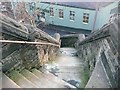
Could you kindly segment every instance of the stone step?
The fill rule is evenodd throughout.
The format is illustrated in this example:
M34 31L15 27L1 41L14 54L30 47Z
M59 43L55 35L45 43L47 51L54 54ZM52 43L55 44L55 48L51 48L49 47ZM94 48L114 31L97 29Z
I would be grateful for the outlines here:
M22 88L40 88L38 87L27 79L21 74L17 71L12 71L9 73L9 77L18 85Z
M55 82L54 82L50 80L39 72L37 72L37 75L34 70L38 70L37 69L33 69L32 72L33 74L37 76L42 83L45 88L63 88Z
M25 69L20 73L30 81L40 88L53 88L53 86L55 84L49 81L45 79L47 78L41 77L37 77L36 75L29 71ZM53 84L52 86L49 84Z
M7 76L4 74L2 74L2 88L20 88L18 85Z
M41 78L45 78L52 82L56 83L58 86L57 88L77 88L72 85L60 79L54 75L48 72L42 72L36 69L33 69L32 72L33 73L40 78L43 77Z

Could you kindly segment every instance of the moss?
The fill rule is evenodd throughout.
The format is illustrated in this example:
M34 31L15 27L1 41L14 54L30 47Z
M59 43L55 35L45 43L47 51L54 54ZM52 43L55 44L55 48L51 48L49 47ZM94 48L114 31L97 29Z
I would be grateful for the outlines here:
M18 72L14 70L12 71L7 75L12 79L12 80L16 82L19 81L20 77L19 72Z
M85 88L86 85L89 79L89 72L90 71L87 70L83 71L81 79L81 83L80 88Z

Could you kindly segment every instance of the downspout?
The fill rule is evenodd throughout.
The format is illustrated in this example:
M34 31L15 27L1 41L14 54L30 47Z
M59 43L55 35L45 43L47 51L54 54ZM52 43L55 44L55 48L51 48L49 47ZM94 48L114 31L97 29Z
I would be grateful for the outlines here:
M99 8L99 2L97 2L95 10L95 14L93 27L92 33L93 32L95 31L96 22L98 14Z

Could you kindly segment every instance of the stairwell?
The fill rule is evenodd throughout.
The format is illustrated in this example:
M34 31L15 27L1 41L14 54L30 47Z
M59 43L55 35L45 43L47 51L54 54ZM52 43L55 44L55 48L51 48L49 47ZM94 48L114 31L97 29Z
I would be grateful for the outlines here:
M79 58L78 60L76 56L74 56L76 52L76 50L72 48L73 49L69 48L61 48L58 54L58 56L55 61L57 61L54 63L58 64L59 67L57 68L60 70L56 71L56 72L57 75L54 74L56 73L49 71L53 69L53 68L50 68L49 70L44 67L42 68L37 68L39 69L35 68L29 69L30 70L23 68L25 69L19 70L13 70L9 72L5 73L2 74L2 78L3 86L2 88L77 88L77 87L69 82L67 81L75 79L74 80L74 81L78 79L76 78L80 78L80 75L78 74L82 65L83 64L79 63ZM54 65L55 64L48 63L48 68L50 65L51 64L52 67L54 67ZM66 54L63 53L65 52ZM81 70L82 72L82 69Z
M22 70L21 72L17 71L13 71L11 72L7 75L3 74L2 76L2 80L3 84L2 88L76 88L76 87L72 85L57 77L50 73L44 73L36 69L33 69L30 71L26 69Z

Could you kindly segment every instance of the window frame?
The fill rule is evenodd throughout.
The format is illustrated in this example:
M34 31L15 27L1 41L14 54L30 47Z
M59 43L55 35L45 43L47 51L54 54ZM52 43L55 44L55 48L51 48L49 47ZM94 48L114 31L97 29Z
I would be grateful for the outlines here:
M45 12L44 11L40 11L40 17L45 18Z
M89 24L89 18L90 14L88 12L84 12L83 15L83 22L82 20L83 24Z
M70 11L69 13L69 17L70 21L75 21L75 11Z
M64 18L64 10L63 9L59 9L59 18L62 19Z
M49 12L50 16L54 16L54 8L53 7L49 7Z

